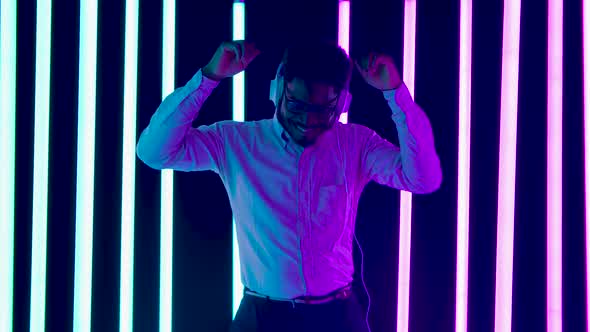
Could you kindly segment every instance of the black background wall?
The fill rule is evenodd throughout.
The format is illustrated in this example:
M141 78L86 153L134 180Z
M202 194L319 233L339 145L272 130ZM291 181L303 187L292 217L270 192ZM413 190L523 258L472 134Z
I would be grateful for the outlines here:
M413 196L410 308L410 331L454 331L456 259L459 61L459 0L417 0L416 75L415 99L431 120L444 174L442 187L434 194ZM546 331L546 202L547 0L522 0L520 55L512 330L517 331ZM473 41L469 282L468 331L487 332L494 330L495 269L503 2L498 0L473 0ZM209 172L175 173L174 192L173 331L227 331L231 320L231 208L219 176ZM46 331L71 331L73 306L79 6L78 1L62 0L53 2L51 82L51 101L46 322ZM117 331L119 322L119 303L122 122L125 9L123 1L106 0L99 3L92 313L92 331ZM563 257L564 331L585 331L584 219L581 12L582 0L569 0L564 3L564 146ZM246 120L271 118L274 110L268 99L268 89L285 44L303 38L337 39L338 1L288 1L251 0L246 2L246 38L256 42L265 52L246 70ZM17 128L14 331L28 331L29 319L34 98L35 0L19 0L18 5ZM356 230L365 253L365 279L372 301L370 320L373 331L395 331L396 322L399 227L399 191L369 183L361 199ZM150 332L158 330L160 174L137 160L134 286L134 331ZM200 67L204 66L222 41L231 40L231 1L176 0L176 86L184 85ZM358 57L373 49L391 54L402 70L404 1L351 0L351 57ZM145 128L161 100L162 1L140 2L138 90L138 133ZM396 143L397 135L382 96L354 73L351 90L354 96L349 121L364 124ZM231 80L226 80L213 92L194 126L231 119ZM367 300L360 279L360 254L355 249L355 289L364 305Z

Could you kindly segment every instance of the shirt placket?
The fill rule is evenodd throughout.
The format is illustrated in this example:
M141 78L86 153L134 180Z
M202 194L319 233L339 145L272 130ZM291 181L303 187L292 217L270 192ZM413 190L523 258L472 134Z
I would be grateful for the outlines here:
M302 234L302 247L301 245L304 268L305 275L311 279L307 282L313 282L314 272L314 264L312 252L311 208L310 200L311 198L311 186L310 161L311 149L307 148L302 151L299 163L299 172L300 176L298 185L299 189L300 197L298 209L301 223L304 234Z
M302 194L301 185L303 174L301 166L302 156L301 154L294 150L290 151L296 155L297 155L296 160L296 195L296 229L299 251L298 255L301 262L301 266L299 270L304 294L308 293L307 292L307 282L305 276L305 259L304 240L306 232L304 222L303 224L304 216L301 211L302 201Z

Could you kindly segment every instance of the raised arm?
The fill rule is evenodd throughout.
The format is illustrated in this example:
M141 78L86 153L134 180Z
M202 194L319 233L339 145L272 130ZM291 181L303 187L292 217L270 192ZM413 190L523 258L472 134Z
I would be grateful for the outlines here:
M217 170L221 147L221 140L219 131L217 126L204 126L192 129L191 124L197 116L203 104L212 91L219 82L206 78L200 69L186 85L177 89L165 98L151 118L149 125L142 132L136 147L136 153L139 159L152 168L159 169L192 170Z
M191 124L196 119L203 104L221 79L232 76L245 69L248 65L259 53L252 44L240 41L222 43L217 50L208 64L196 73L186 85L177 89L164 99L152 117L149 124L141 134L136 149L137 157L147 165L155 169L172 169L184 171L211 170L219 172L219 167L223 152L223 142L220 124L192 128Z
M399 189L415 193L430 193L435 191L440 187L442 180L442 172L439 158L436 152L431 124L428 118L421 108L414 102L407 88L400 78L392 59L388 56L370 54L368 58L364 60L362 65L357 63L357 67L367 83L381 90L392 112L391 118L395 123L397 128L400 146L396 146L371 131L368 135L364 149L363 160L363 170L368 179Z

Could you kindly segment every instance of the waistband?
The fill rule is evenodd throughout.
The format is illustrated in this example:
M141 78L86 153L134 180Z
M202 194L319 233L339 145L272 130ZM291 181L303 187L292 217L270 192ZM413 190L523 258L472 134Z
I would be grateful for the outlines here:
M302 296L291 299L283 298L272 297L261 294L251 290L245 286L244 294L266 299L271 301L286 302L290 302L294 307L295 303L300 304L321 304L330 302L337 299L347 299L352 293L352 286L353 285L349 284L332 292L326 295L322 296Z

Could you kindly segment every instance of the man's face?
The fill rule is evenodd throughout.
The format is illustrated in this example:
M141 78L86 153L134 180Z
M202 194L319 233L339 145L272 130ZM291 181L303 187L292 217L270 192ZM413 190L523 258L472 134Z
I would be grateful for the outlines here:
M334 87L323 83L305 83L302 79L295 78L290 82L286 83L279 109L278 118L285 129L295 141L296 143L305 147L314 143L320 135L332 127L337 118L336 107L338 96Z

